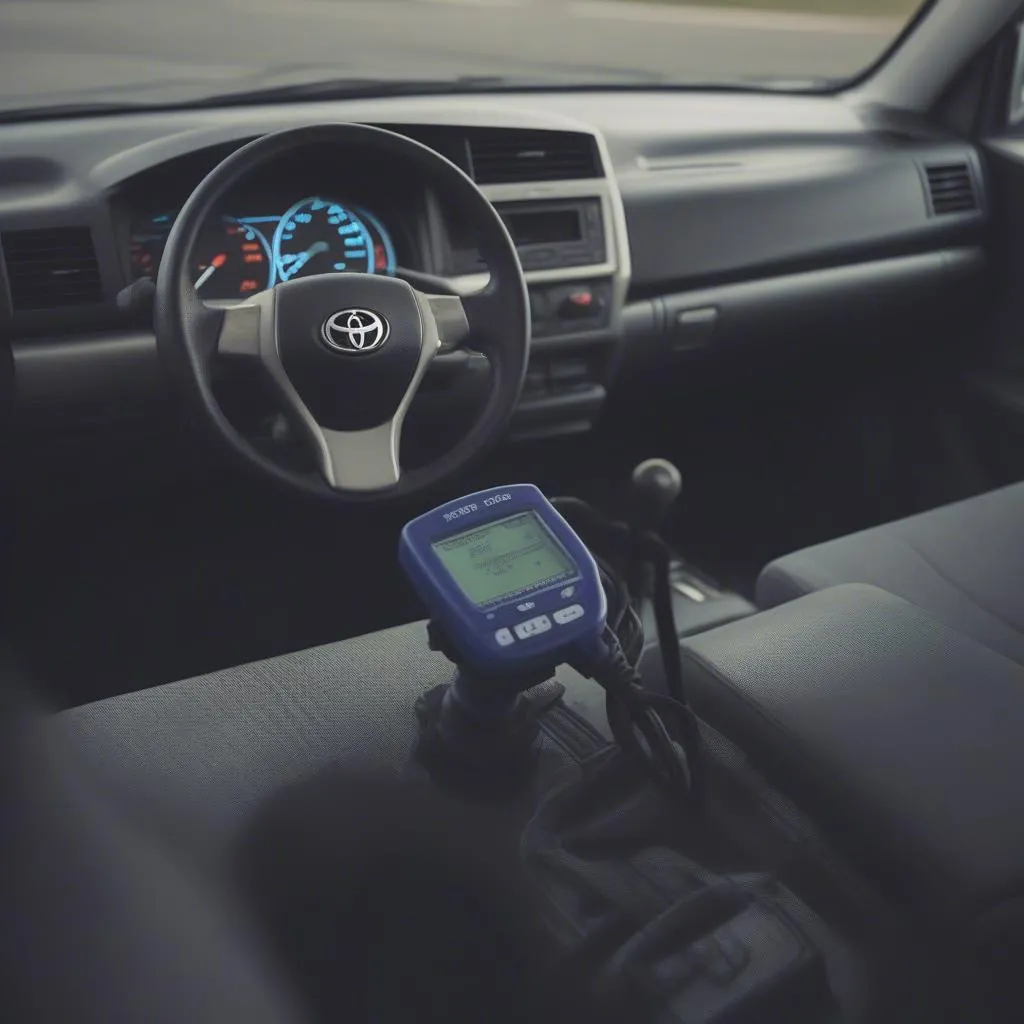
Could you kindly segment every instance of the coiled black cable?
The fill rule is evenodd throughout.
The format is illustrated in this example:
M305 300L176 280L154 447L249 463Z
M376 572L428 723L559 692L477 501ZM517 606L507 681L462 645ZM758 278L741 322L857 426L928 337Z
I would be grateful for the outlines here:
M660 786L678 797L692 798L699 792L700 735L697 721L686 700L677 632L672 607L669 574L671 551L660 537L653 534L636 534L623 524L609 520L579 499L558 499L553 503L588 543L592 552L609 548L629 565L648 564L654 568L654 602L658 639L670 696L651 692L642 685L639 665L645 646L644 628L624 577L604 555L595 555L608 604L607 625L603 639L607 653L604 659L579 668L606 690L606 712L613 737L625 754Z

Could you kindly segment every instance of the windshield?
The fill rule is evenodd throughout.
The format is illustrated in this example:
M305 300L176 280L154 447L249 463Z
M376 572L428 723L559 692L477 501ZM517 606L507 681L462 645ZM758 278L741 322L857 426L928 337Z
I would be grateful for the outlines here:
M401 85L412 91L472 90L508 86L717 85L786 88L826 87L858 74L881 55L911 17L920 0L696 0L700 5L672 0L4 0L0 7L0 111L58 108L173 106L259 92L272 100L275 87L298 97L298 89L329 85L338 96L350 91L368 94Z

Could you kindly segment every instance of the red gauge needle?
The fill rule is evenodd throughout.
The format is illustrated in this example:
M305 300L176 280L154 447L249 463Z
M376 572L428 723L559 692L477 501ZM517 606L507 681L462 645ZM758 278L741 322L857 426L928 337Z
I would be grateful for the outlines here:
M207 267L200 276L195 283L196 290L200 289L212 276L215 272L227 262L228 258L227 254L222 253L214 256Z

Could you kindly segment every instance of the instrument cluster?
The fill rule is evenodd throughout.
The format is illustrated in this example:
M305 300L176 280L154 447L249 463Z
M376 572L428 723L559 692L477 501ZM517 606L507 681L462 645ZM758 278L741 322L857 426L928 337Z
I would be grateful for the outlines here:
M309 195L292 202L283 212L232 209L210 218L201 231L191 257L191 270L197 290L206 299L241 299L299 276L351 272L393 275L398 264L393 236L375 213L360 206L351 205L320 195ZM177 211L164 211L132 218L129 247L133 278L156 277L163 250Z

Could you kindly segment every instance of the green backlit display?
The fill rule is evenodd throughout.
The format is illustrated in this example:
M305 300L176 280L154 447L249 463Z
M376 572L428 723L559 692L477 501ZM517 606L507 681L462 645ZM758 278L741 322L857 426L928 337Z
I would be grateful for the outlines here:
M433 550L466 597L478 606L491 604L546 584L551 584L576 577L575 566L554 539L534 511L526 511L433 543Z

